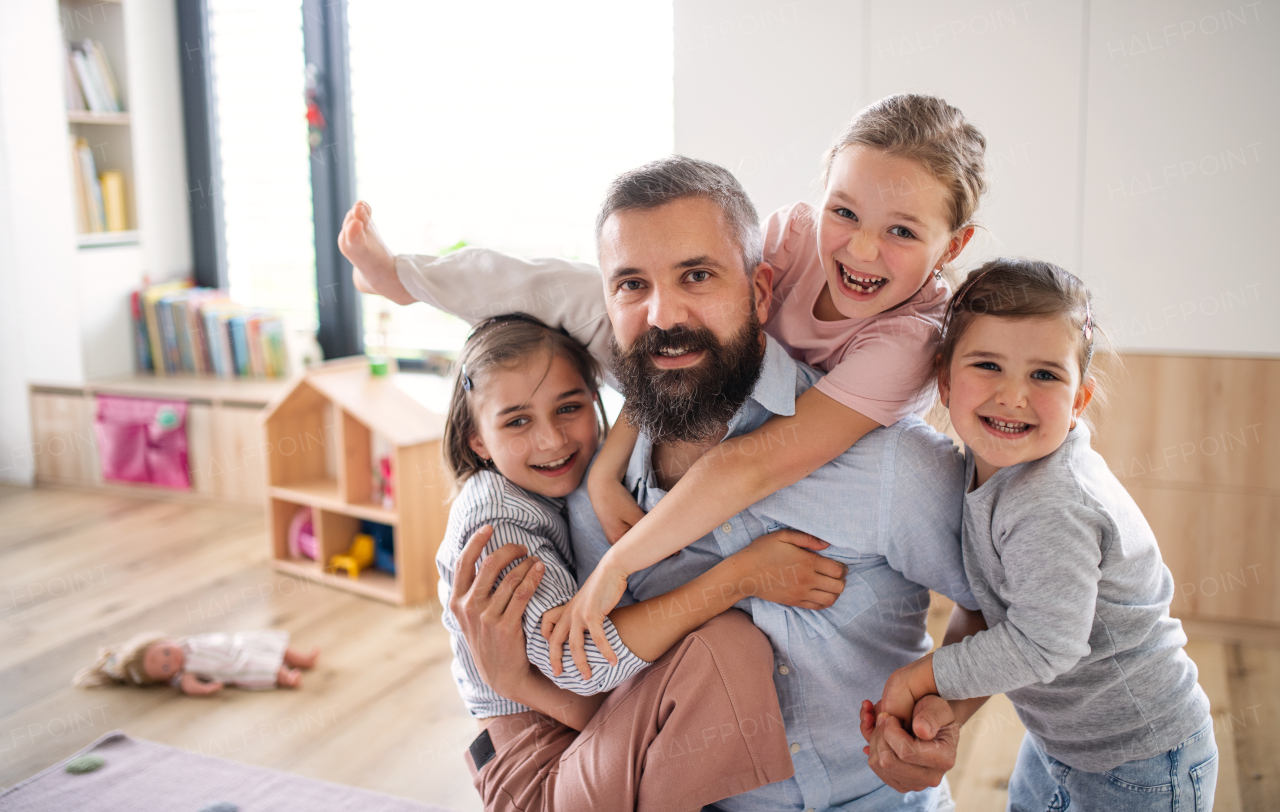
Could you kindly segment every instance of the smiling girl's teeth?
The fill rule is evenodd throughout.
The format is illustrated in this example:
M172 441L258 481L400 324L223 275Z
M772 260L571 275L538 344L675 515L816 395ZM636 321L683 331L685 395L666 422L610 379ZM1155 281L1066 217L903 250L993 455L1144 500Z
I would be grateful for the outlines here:
M562 466L569 461L572 455L570 455L558 460L543 464L537 464L532 466L532 467L550 470L553 470Z
M1012 434L1024 431L1029 428L1029 424L1008 422L989 417L985 417L986 422L994 428L999 431Z
M857 292L863 293L867 293L877 289L883 285L887 280L881 277L866 277L855 275L848 271L846 267L841 264L837 263L843 280L846 285Z

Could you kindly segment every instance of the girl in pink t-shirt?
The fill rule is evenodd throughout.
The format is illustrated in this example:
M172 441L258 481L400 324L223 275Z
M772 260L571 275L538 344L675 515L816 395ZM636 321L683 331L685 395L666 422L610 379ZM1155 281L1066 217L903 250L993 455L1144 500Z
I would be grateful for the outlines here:
M827 372L824 378L797 398L794 416L776 416L751 433L727 440L698 461L647 516L620 482L636 440L636 431L620 419L597 457L588 482L590 498L622 569L599 566L561 616L550 642L580 641L592 618L603 618L614 606L627 576L681 550L764 496L791 485L837 457L869 431L927 409L935 398L930 373L949 291L942 279L943 267L959 255L974 233L973 218L985 186L985 139L956 108L935 97L903 94L881 99L858 112L826 153L821 208L799 203L774 213L765 224L764 259L773 269L773 301L765 328L793 357ZM383 292L372 276L396 278L396 265L370 227L368 205L360 203L348 215L340 245L372 291ZM530 313L556 325L563 321L534 307ZM734 453L765 444L770 454ZM802 442L770 442L769 438L803 438ZM414 299L395 281L406 301Z

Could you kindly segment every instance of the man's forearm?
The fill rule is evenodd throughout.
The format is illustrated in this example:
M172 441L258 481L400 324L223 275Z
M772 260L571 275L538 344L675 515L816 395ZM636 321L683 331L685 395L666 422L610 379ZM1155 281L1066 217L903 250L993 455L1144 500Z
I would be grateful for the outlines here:
M521 685L504 691L494 689L507 698L524 705L579 731L583 729L603 702L608 693L583 696L557 686L537 669L531 669L529 678Z

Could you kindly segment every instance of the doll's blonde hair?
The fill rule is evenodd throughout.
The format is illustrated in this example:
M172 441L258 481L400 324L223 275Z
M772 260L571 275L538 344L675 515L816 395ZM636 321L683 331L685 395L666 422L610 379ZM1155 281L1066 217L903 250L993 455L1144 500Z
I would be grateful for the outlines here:
M78 687L87 688L113 683L133 684L141 686L158 682L146 674L144 664L146 652L151 645L170 638L158 632L145 632L136 635L125 642L114 646L100 648L94 665L83 668L73 677L73 684Z

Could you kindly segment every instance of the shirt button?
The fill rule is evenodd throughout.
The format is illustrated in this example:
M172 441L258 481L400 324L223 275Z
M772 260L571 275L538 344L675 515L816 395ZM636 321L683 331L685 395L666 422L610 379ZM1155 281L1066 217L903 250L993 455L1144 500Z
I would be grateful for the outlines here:
M789 667L784 664L778 667L778 673L785 676L785 675L789 674Z
M790 747L790 751L794 754L799 752L801 748L798 743L791 743Z
M728 534L732 533L732 526L730 522L725 522L720 528L723 533Z

